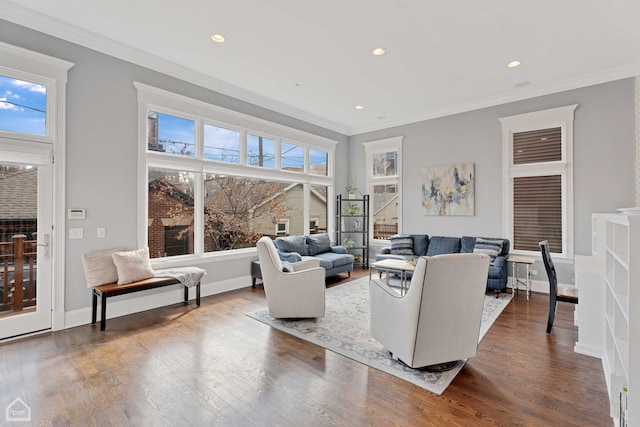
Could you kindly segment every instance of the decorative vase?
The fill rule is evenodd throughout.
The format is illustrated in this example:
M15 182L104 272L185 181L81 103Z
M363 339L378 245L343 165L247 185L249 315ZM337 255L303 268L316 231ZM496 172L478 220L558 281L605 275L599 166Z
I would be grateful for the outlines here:
M348 198L350 199L354 199L356 198L356 194L354 193L348 193Z

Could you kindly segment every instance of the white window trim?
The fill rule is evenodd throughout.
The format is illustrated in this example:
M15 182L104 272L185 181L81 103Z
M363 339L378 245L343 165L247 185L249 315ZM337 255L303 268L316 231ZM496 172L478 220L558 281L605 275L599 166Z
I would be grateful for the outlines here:
M513 242L513 181L514 177L550 175L561 175L562 185L562 231L563 253L555 254L559 259L573 260L574 252L573 225L573 130L574 112L578 104L517 115L499 118L502 125L502 157L503 179L502 185L503 199L503 234ZM513 146L512 141L514 133L551 128L560 127L562 134L562 157L561 161L536 164L514 165L512 161L513 157ZM512 248L511 253L531 255L539 257L539 252L518 250Z
M285 236L289 234L289 230L290 220L288 219L280 219L275 225L275 233L273 233L277 236L280 236L279 226L282 224L284 225L284 231L283 231Z
M29 144L40 144L45 143L51 146L55 161L53 165L53 215L52 222L54 229L52 230L50 244L52 248L52 330L60 330L65 328L65 265L66 253L65 249L66 221L65 203L66 197L66 182L65 178L66 158L66 87L69 69L73 67L74 63L0 42L0 54L2 64L0 74L16 77L23 76L25 80L47 85L46 124L46 136L30 135L13 132L0 132L0 142L20 147L26 151L33 151L28 148Z
M141 248L147 245L148 197L148 167L179 169L199 174L206 173L219 173L285 182L293 182L303 184L305 191L304 200L305 206L309 205L308 191L310 185L328 186L328 200L335 198L335 148L337 141L247 115L138 82L133 82L137 91L138 109L138 243ZM150 110L156 111L194 120L196 121L196 157L179 156L165 153L147 151L147 112ZM254 134L272 138L276 141L276 152L277 156L281 141L297 144L304 147L305 159L305 173L281 170L278 163L275 168L264 168L246 164L246 146L242 143L248 134ZM202 151L204 135L199 130L205 123L240 131L241 135L241 152L240 163L232 163L205 159ZM328 165L327 176L308 174L309 148L328 152ZM188 260L198 257L233 257L244 249L204 253L203 243L196 234L194 245L194 255L187 255L179 258ZM196 229L202 229L204 222L203 212L197 209L194 213L194 222ZM327 219L334 228L335 207L332 203L327 203ZM308 227L309 211L305 209L303 223ZM166 262L178 257L153 259L152 262ZM195 186L196 198L203 192ZM195 199L196 206L202 206L202 200Z
M375 185L393 184L397 185L398 201L398 208L397 212L398 218L398 233L402 232L402 160L402 151L403 135L379 140L363 142L366 157L365 166L365 187L367 193L373 195L373 189ZM397 151L397 175L393 176L373 176L373 168L372 155L378 153L385 153L391 151ZM370 236L373 236L373 210L370 208L369 230Z

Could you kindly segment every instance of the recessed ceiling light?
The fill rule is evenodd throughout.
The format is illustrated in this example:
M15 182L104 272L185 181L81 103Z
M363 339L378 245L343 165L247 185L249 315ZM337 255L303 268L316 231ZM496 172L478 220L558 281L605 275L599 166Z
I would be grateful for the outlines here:
M383 55L386 51L386 49L382 47L378 47L373 50L372 53L377 56Z
M362 105L357 105L356 104L355 109L360 110L364 109L364 106Z
M221 43L225 41L225 37L221 34L216 33L216 34L211 35L211 38L214 42Z
M506 67L513 68L518 67L521 63L520 61L514 60L516 61L512 61L506 65L508 66Z

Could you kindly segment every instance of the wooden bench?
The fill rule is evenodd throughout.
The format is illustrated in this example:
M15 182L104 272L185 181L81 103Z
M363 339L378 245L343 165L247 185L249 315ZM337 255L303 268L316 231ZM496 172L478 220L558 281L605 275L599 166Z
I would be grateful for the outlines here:
M127 284L119 285L116 283L101 285L93 288L92 295L92 325L96 324L97 316L97 305L98 297L101 297L101 308L100 331L106 330L106 312L107 298L114 296L172 285L181 283L176 278L160 277L154 277L147 279ZM196 305L200 307L200 281L196 286ZM185 304L188 304L188 287L184 285L184 298Z

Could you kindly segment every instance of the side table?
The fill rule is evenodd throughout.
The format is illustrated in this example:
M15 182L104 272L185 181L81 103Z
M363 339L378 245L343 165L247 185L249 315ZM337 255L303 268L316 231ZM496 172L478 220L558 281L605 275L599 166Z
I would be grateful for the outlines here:
M527 301L530 299L531 285L531 266L536 260L533 258L522 256L509 256L507 260L508 262L512 263L512 294L517 295L520 284L525 286ZM519 266L526 266L526 275L523 280L519 277Z
M262 276L260 266L260 262L257 260L253 261L252 260L251 267L252 287L256 288L255 287L256 285L256 279L258 279L262 280Z
M389 285L390 272L398 273L400 277L400 295L405 295L408 289L410 280L407 276L407 272L412 272L415 270L415 266L403 260L389 259L378 261L370 264L369 279L371 282L372 278L372 269L374 268L378 270L378 272L386 272L386 283L388 287Z

